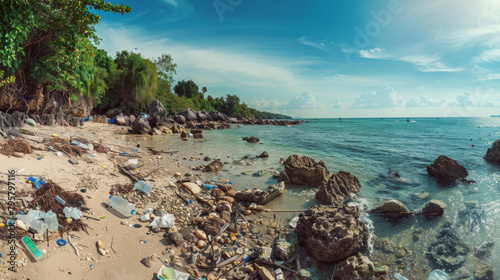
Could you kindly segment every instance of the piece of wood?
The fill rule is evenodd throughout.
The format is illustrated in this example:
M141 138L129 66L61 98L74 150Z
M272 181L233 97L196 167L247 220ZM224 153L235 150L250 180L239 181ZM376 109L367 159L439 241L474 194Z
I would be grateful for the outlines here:
M23 134L18 132L14 130L9 130L8 133L9 135L13 135L14 136L23 138L27 140L33 141L38 143L42 143L44 142L44 138L39 136L35 136Z

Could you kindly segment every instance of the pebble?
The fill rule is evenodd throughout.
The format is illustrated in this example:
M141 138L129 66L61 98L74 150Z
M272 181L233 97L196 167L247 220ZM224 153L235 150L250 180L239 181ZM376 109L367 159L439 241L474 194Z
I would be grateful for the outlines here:
M197 243L197 247L201 249L205 247L206 246L206 242L203 240L199 240Z
M203 240L207 240L207 237L204 231L200 230L195 230L194 234L199 238Z

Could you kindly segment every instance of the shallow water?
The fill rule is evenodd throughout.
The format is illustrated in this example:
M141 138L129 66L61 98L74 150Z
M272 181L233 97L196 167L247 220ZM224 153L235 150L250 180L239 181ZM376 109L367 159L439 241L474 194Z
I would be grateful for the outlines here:
M180 150L183 157L199 157L197 161L181 161L184 165L193 166L204 164L203 157L207 156L229 162L240 160L246 155L251 156L242 163L225 164L224 171L216 175L203 174L208 179L230 178L237 190L252 187L263 189L278 181L272 178L272 173L280 170L279 160L295 153L309 156L317 160L323 160L332 174L342 170L348 171L359 177L362 187L358 198L365 202L367 209L372 208L391 198L400 200L412 210L419 210L429 199L440 199L449 206L442 218L430 221L422 217L409 218L395 226L379 217L369 217L374 223L374 233L380 237L387 237L398 244L417 246L415 255L421 258L426 246L423 239L421 246L411 241L411 232L415 227L424 229L424 236L430 240L445 220L451 222L464 242L471 246L478 246L484 242L493 240L496 244L490 257L485 260L493 266L496 277L500 275L500 181L500 167L488 164L482 158L494 141L500 139L500 118L421 118L409 123L404 119L322 119L290 127L264 126L247 126L226 130L208 131L204 133L205 139L182 142L178 135L149 137L143 144L171 150ZM459 184L443 187L427 175L426 168L440 155L447 155L466 167L469 172L469 179L477 180L475 185ZM315 203L315 189L295 187L288 187L286 195L268 204L269 208L284 210L299 210L308 208ZM246 136L258 136L263 144L250 144L240 139ZM400 173L401 179L396 179L387 173L389 168ZM271 157L263 159L253 158L265 150ZM413 193L430 193L426 199L419 199ZM263 176L245 174L253 174L262 170Z

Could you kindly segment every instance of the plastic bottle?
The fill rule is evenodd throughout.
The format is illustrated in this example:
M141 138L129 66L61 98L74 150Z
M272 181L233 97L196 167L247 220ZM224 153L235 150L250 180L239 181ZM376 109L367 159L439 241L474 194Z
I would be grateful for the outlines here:
M130 203L126 200L118 196L110 196L109 199L109 205L114 209L123 215L127 217L129 217L135 214L136 212L135 206L131 203Z
M67 218L72 218L76 220L80 219L83 215L81 211L79 209L72 207L65 207L63 210L64 213Z
M29 237L30 236L25 236L21 238L21 241L22 243L33 258L36 261L38 261L42 259L43 257L43 255L33 242Z
M65 199L64 201L61 197L57 196L55 198L57 202L58 202L63 205L65 205L66 204Z
M57 215L51 211L48 211L45 216L44 219L45 222L49 231L53 232L58 230L59 226L57 219Z
M396 279L401 280L407 280L409 279L405 277L398 273L395 273L394 276Z
M212 190L214 186L210 184L205 184L203 185L206 189L211 190Z
M447 273L441 270L437 269L435 270L433 270L428 277L428 280L450 280L450 278Z
M147 194L151 191L152 187L152 186L143 181L138 181L134 186L135 189L139 189L138 190Z
M31 177L31 176L27 179L29 180L27 181L32 183L33 188L40 189L41 185L45 184L45 181L41 180L42 179Z

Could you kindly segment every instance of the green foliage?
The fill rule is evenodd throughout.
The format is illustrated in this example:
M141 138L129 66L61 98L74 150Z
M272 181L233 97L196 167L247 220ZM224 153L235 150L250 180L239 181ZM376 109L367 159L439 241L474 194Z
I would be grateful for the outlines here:
M175 94L179 96L185 96L188 98L192 98L203 99L203 94L199 92L199 90L198 85L191 80L187 81L184 80L180 81L175 85L174 90Z

